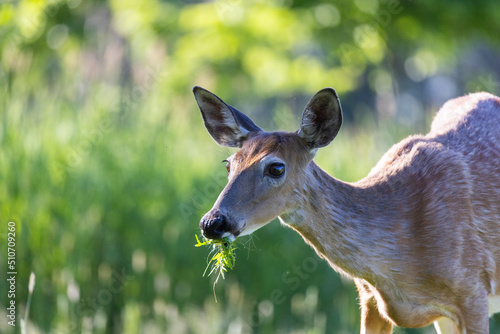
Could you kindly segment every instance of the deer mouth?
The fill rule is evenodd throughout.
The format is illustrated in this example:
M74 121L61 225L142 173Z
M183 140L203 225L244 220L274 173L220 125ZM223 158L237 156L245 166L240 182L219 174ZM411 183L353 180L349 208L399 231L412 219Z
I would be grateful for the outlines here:
M235 240L237 237L241 235L242 231L244 231L246 226L246 223L243 227L238 230L230 231L226 231L222 236L222 238L228 238L231 242Z
M222 238L226 238L230 240L229 241L233 242L237 237L240 234L238 233L234 234L229 232L227 232L223 234Z
M219 239L227 237L232 241L233 240L240 235L240 234L245 227L245 224L242 229L236 230L235 227L239 225L233 223L229 217L218 210L211 210L201 219L200 224L200 228L204 236L209 239Z

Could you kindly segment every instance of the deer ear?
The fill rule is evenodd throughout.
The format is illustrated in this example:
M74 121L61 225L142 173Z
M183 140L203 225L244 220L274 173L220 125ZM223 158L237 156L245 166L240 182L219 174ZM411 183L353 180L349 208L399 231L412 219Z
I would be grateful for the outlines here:
M254 132L263 131L251 120L245 115L223 101L215 95L201 87L195 86L193 89L193 94L201 112L204 123L206 128L214 140L221 146L237 147L241 147L243 143L247 138L250 132Z
M340 129L342 122L342 112L340 102L334 88L326 88L321 90L312 97L303 111L301 125L298 131L298 135L306 144L311 150L326 146L335 138Z

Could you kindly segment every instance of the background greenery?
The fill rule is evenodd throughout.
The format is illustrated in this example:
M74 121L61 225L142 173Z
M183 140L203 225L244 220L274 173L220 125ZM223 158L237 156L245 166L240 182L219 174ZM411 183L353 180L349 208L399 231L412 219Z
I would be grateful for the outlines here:
M213 298L212 279L202 277L208 250L194 247L200 217L209 210L225 183L225 167L220 162L233 151L215 145L205 130L190 91L193 85L205 86L252 117L262 128L296 130L302 110L311 94L328 85L338 89L347 121L335 142L316 156L320 165L334 176L351 182L362 178L391 145L411 133L425 132L438 107L449 98L480 90L500 93L500 3L496 0L440 2L434 1L360 0L315 1L293 0L144 1L120 0L3 0L0 4L0 247L0 278L7 272L6 261L7 222L17 223L17 316L24 315L30 271L37 277L28 327L30 333L349 333L359 332L359 309L353 284L332 271L294 232L274 222L240 242L235 269L216 288L218 303ZM16 333L6 322L7 298L2 279L0 332ZM433 328L414 330L395 329L397 333L433 333ZM500 331L500 316L491 319L491 334Z

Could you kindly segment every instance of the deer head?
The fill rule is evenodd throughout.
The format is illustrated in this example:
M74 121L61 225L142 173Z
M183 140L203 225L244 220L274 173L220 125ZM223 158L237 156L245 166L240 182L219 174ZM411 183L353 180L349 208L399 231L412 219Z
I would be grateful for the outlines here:
M205 89L196 86L192 89L200 110L206 129L219 145L230 147L239 147L239 151L225 160L228 173L228 183L217 199L212 209L201 219L200 226L204 236L211 239L218 239L224 237L234 238L240 235L249 234L281 215L297 206L297 192L304 188L305 174L318 148L328 145L336 136L342 124L342 113L339 100L334 89L326 88L315 94L304 109L299 130L295 132L265 132L245 115Z

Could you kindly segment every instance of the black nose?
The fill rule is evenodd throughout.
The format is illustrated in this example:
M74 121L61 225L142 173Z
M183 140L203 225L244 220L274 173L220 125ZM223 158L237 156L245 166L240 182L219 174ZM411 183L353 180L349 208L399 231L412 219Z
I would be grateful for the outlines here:
M210 239L220 239L225 232L227 232L228 226L227 221L224 215L218 211L210 212L205 215L200 222L200 227L204 236Z

